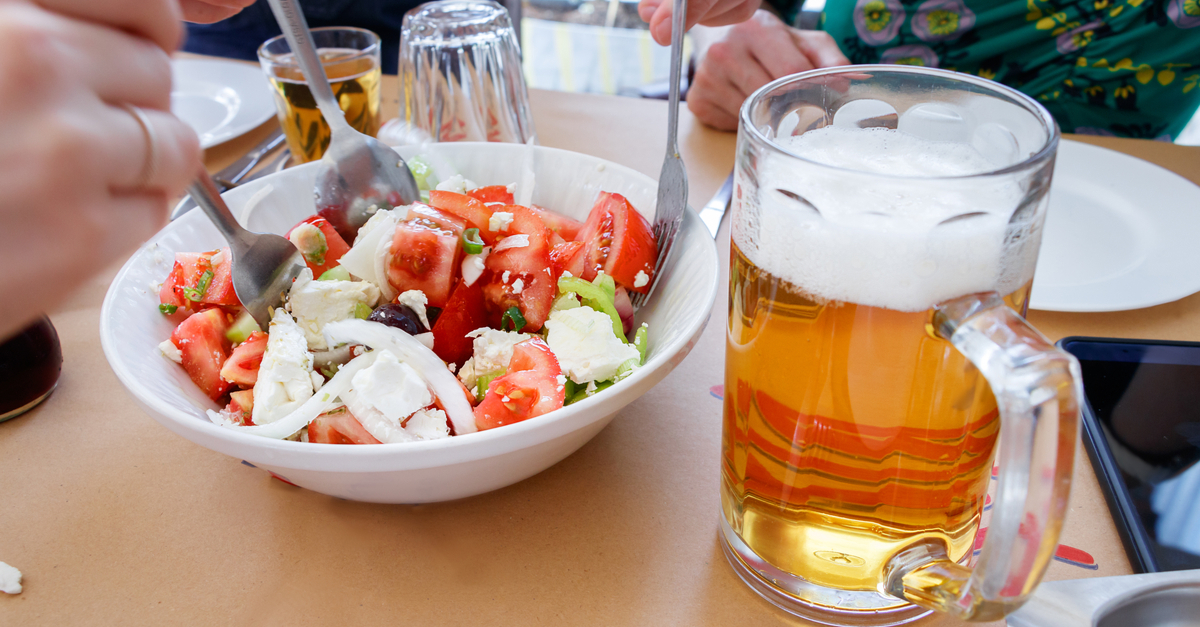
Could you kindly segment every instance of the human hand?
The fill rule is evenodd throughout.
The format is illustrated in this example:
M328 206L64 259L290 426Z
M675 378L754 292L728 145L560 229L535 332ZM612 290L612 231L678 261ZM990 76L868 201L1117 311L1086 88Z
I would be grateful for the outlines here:
M255 0L180 0L180 6L182 11L183 19L188 22L208 24L226 19L238 13L255 2Z
M171 72L167 51L174 49L182 35L177 6L166 0L11 0L0 3L0 94L0 186L0 334L0 338L14 332L65 297L71 290L154 233L165 222L168 198L180 194L201 165L198 140L191 129L169 113ZM138 116L129 107L139 107L151 131L144 130Z
M850 64L830 35L822 31L809 31L790 28L770 12L758 10L750 20L732 27L722 39L711 45L696 70L694 79L687 92L687 106L700 121L719 130L737 130L738 113L744 100L752 93L769 82L787 75L818 68Z
M685 31L698 24L709 26L721 26L740 23L750 18L761 4L762 0L689 0L687 10ZM661 45L670 45L671 35L672 0L640 0L638 7L639 16L649 24L651 34L655 41Z

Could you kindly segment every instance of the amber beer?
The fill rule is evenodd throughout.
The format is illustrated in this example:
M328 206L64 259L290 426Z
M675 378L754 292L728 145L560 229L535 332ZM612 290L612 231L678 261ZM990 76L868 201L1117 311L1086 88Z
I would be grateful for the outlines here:
M955 562L970 556L986 498L999 425L996 402L985 379L956 348L936 336L931 325L932 308L944 300L980 291L999 291L1014 310L1024 313L1032 282L1032 260L1006 260L1006 223L1016 204L1007 188L983 189L982 198L968 204L971 188L893 178L869 189L839 182L834 170L822 177L777 168L768 160L758 164L759 199L744 198L734 214L722 449L722 504L725 521L748 550L771 567L832 590L881 592L889 560L904 548L919 544L941 546ZM858 155L865 167L932 167L934 176L988 168L968 154L935 154L944 147L907 139L893 131L849 131L830 128L789 139L791 151L850 168ZM903 153L934 151L906 161Z
M284 55L269 73L280 121L290 150L299 163L320 159L330 142L330 131L301 73L289 55ZM380 127L381 69L374 56L364 56L361 51L349 49L321 48L318 52L334 93L349 125L370 136L376 135Z
M754 266L734 244L731 267L731 303L727 349L722 453L722 508L727 521L753 551L775 567L829 588L874 591L885 578L882 570L897 550L927 538L944 543L952 560L961 560L971 552L983 507L999 423L993 394L977 370L954 348L928 331L931 312L903 312L845 302L821 302L805 295L801 289ZM1023 311L1030 291L1028 283L1005 299L1015 310Z

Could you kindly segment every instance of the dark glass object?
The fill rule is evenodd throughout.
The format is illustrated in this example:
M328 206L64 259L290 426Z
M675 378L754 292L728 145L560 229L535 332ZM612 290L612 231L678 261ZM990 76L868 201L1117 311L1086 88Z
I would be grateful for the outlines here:
M32 408L46 398L55 389L61 372L62 356L59 338L49 319L43 316L40 320L0 344L0 422L16 417Z
M367 319L400 329L410 335L416 335L426 332L417 314L408 306L395 303L389 303L376 308Z

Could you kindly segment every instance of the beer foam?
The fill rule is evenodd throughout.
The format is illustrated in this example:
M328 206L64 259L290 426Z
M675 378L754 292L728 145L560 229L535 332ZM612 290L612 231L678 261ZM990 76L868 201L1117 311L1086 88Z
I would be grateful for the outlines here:
M1015 175L985 175L999 167L967 144L932 141L889 129L827 127L777 141L779 145L811 162L773 154L763 156L757 172L758 196L747 194L735 216L733 232L734 242L754 264L818 300L851 302L903 311L921 311L950 298L981 291L996 290L1005 295L1030 280L1041 233L1032 233L1030 223L1010 225L1008 220L1025 196Z

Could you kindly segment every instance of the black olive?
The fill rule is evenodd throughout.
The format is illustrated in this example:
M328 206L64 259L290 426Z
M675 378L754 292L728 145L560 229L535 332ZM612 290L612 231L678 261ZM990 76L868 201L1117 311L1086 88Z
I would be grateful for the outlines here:
M426 315L429 323L431 327L435 324L438 318L442 314L443 309L439 307L426 307Z
M367 319L400 329L410 335L416 335L426 332L417 314L408 306L395 303L389 303L376 308Z

